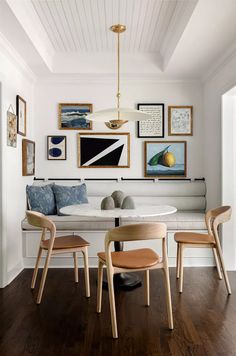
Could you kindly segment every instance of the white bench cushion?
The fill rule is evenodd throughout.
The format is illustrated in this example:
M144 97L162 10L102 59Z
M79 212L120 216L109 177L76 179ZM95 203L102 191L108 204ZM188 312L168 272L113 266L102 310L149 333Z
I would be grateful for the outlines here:
M206 230L205 220L205 216L204 212L181 212L181 211L174 214L164 216L154 217L148 217L136 219L122 219L122 224L129 224L141 222L162 222L166 223L168 230ZM56 225L58 231L98 231L105 231L110 229L114 227L114 219L106 219L106 220L97 218L70 216L61 216L53 215L49 217ZM38 229L28 224L26 217L22 222L22 230L36 230Z

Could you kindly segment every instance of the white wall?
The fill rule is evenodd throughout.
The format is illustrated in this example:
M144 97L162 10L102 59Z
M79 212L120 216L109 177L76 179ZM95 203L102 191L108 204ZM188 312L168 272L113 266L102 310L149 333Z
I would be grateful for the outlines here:
M42 82L37 83L36 92L35 109L35 130L37 146L37 159L36 176L41 177L144 177L143 150L145 139L137 138L136 123L129 123L123 126L122 130L114 131L114 133L122 131L131 133L131 167L128 169L82 169L77 168L77 131L58 130L58 103L63 102L88 103L92 103L94 107L94 111L106 108L114 107L116 102L115 97L115 81L111 80L104 82L96 80L88 82L68 81ZM187 175L192 178L204 176L203 165L203 141L202 128L203 124L202 97L202 89L200 84L196 82L151 82L134 80L130 81L126 80L122 80L121 96L122 107L128 107L135 108L137 103L165 103L165 136L164 140L187 140L187 154L188 158ZM194 114L193 137L168 137L167 116L167 111L168 105L193 105ZM67 136L68 148L68 154L67 161L46 161L46 135L64 134ZM93 132L103 132L107 131L112 132L102 123L94 123Z
M228 156L224 155L224 157L227 162L222 163L222 128L227 126L222 125L222 95L236 85L236 53L232 53L227 60L225 60L222 66L218 68L213 77L206 82L204 88L204 124L203 131L205 136L204 143L204 158L205 166L204 168L207 186L207 195L208 209L223 204L229 204L226 199L222 200L222 168L227 166L227 170L226 174L232 175L233 171L232 158L232 152L229 151ZM235 221L232 220L230 229L224 230L223 237L223 251L227 269L235 270L236 264L235 238L233 226L235 225ZM226 142L232 140L232 136L227 137L227 133L224 139ZM233 126L229 129L233 131Z
M206 81L204 88L204 123L203 132L205 137L204 158L205 165L204 169L207 182L208 207L210 208L221 204L221 132L222 128L221 117L221 98L223 94L236 85L236 54L232 55L228 61L224 62L224 66L220 67L213 77Z
M17 140L17 148L7 147L7 111L11 103L15 111L16 109L16 95L18 94L24 98L27 102L27 138L34 139L33 124L34 88L33 82L14 61L11 56L6 53L1 46L0 59L0 80L2 89L1 108L1 165L2 211L2 237L1 241L2 249L2 267L2 280L1 286L8 284L19 272L23 268L22 259L22 251L21 220L24 216L26 198L25 197L25 185L32 182L32 177L22 177L22 149L21 145L22 137L18 135Z

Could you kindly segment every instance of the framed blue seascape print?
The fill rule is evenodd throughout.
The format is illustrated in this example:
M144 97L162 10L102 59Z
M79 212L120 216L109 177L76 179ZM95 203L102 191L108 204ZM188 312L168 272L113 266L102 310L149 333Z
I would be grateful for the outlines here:
M145 171L144 173L145 177L162 178L166 178L168 179L175 178L173 179L186 177L187 168L186 166L187 164L186 141L145 141Z
M66 160L67 153L66 140L66 136L57 136L53 135L55 136L47 136L47 159L50 160Z
M92 113L92 104L64 103L60 103L58 107L58 109L59 129L68 130L91 130L92 128L92 123L91 121L86 119L87 114Z

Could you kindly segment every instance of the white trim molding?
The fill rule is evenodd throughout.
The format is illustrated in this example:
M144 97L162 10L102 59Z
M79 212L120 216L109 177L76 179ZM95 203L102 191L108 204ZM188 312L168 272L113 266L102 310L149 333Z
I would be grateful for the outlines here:
M204 83L211 80L212 79L236 56L236 40L217 60L217 61L214 62L202 77L201 79L203 83Z
M13 64L25 75L26 75L28 79L34 82L36 82L37 77L24 60L19 54L5 37L0 32L0 49L1 53L7 57L7 59L10 59Z

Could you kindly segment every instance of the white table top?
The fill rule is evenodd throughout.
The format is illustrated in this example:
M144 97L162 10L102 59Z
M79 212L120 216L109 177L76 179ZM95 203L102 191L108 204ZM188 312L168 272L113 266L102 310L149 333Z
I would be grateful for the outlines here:
M159 205L161 206L154 205L142 206L138 206L134 209L121 209L117 208L112 210L102 210L98 207L96 207L90 204L83 204L79 205L73 205L62 208L60 210L61 213L67 215L104 218L136 218L143 217L158 216L172 214L178 210L174 207L170 206Z

